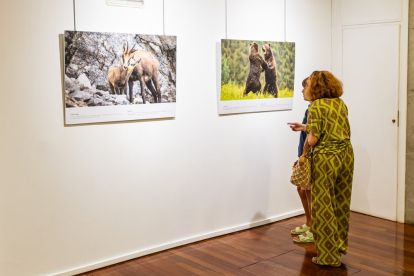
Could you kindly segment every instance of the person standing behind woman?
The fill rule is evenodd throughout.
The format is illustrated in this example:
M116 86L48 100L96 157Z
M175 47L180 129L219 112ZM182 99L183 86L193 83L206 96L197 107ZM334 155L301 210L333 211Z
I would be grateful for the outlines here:
M296 242L303 243L314 242L311 227L312 223L311 214L311 187L310 182L308 186L302 187L297 187L297 191L301 200L305 213L306 223L301 226L297 227L293 230L291 230L291 234L299 236L293 238L293 241ZM308 109L306 109L304 117L301 123L297 122L288 124L293 131L300 131L300 139L298 149L298 158L302 155L304 148L307 135L305 131L307 122ZM308 78L307 76L302 82L303 89L302 92L303 94L307 86Z
M308 120L306 129L309 145L314 147L312 157L312 226L317 252L317 257L312 258L312 262L319 265L325 265L337 267L341 265L341 254L346 254L348 249L348 240L351 196L354 166L354 154L350 139L351 134L348 116L348 110L343 100L339 98L343 93L342 83L331 73L327 71L315 71L310 76L304 94L308 100L313 101L308 110Z

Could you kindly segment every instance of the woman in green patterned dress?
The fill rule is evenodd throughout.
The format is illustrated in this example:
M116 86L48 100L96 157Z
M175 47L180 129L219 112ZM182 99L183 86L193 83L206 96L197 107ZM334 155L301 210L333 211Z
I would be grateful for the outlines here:
M333 74L327 71L315 71L310 75L307 88L304 97L313 102L309 108L307 125L308 141L313 148L312 163L312 228L318 256L311 259L316 264L336 267L341 265L341 254L346 254L348 249L348 239L351 195L354 165L354 157L353 150L350 140L350 127L348 119L348 110L343 100L339 98L343 93L342 84Z

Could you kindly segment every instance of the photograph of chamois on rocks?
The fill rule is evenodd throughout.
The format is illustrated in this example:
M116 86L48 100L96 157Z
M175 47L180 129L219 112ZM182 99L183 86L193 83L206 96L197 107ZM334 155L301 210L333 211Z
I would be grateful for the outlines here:
M128 34L65 31L64 39L65 51L65 103L67 108L141 104L172 103L176 102L176 36Z
M274 42L258 41L236 40L222 39L221 44L221 101L238 100L264 99L285 98L292 98L294 89L295 63L295 42Z

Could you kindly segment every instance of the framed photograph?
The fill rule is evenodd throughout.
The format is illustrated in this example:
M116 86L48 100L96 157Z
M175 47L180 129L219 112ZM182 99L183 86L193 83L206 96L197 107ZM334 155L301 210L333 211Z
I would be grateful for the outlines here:
M280 42L235 40L223 39L221 42L221 82L219 100L219 114L226 114L267 111L282 110L292 110L295 70L295 42Z
M64 89L65 95L65 124L79 124L105 122L162 118L175 117L176 89L176 44L177 40L175 36L105 33L70 31L65 31L64 38L64 69L65 85Z

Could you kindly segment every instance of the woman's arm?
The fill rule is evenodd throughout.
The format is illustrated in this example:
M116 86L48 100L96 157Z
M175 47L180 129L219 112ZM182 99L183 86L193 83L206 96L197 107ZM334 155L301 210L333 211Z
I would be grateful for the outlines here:
M317 143L318 142L318 138L311 133L313 132L309 132L308 137L308 142L310 146L315 146Z
M292 130L293 131L305 131L306 129L306 125L301 123L295 122L293 123L287 123L290 127Z

